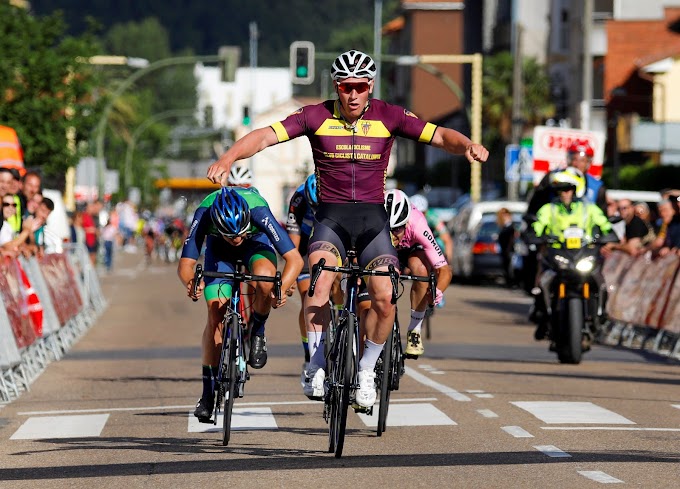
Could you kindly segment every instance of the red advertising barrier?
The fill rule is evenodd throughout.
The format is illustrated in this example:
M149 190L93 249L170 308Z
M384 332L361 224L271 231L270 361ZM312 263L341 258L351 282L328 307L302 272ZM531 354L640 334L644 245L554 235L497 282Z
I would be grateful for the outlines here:
M673 333L680 334L680 273L678 273L673 284L672 284L668 299L660 321L660 327Z
M636 325L662 328L675 333L680 332L680 257L673 254L653 259L647 254L634 258L618 252L606 259L603 273L611 291L607 305L608 314L612 319Z
M64 254L47 254L38 260L42 272L52 300L59 322L62 327L72 318L76 316L83 307L82 301L77 284L74 272L67 258Z
M6 257L0 263L0 292L2 295L7 314L14 334L17 346L20 349L24 348L33 344L36 339L36 332L30 316L27 297L22 276L22 272L18 260Z

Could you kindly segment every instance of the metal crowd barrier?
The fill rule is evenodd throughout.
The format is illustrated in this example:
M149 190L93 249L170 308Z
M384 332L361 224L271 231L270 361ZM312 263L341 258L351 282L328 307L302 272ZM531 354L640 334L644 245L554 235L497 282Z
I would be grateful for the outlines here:
M66 244L63 253L58 256L46 255L41 261L34 257L18 260L42 306L42 330L31 342L18 341L12 320L16 323L17 317L25 318L29 313L29 307L25 301L19 306L19 310L10 310L8 306L17 309L16 303L10 300L10 291L0 292L0 402L9 402L30 389L30 385L51 362L61 359L92 325L107 306L95 268L91 264L87 250L83 244ZM16 294L17 287L21 288L20 296L26 298L27 292L20 282L8 274L2 278Z

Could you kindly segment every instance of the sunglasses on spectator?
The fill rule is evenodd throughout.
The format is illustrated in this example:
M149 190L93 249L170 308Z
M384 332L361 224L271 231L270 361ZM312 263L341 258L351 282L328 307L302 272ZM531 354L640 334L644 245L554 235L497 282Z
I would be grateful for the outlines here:
M17 207L17 204L14 202L11 203L7 202L3 202L2 205L3 207L7 207L9 206L13 207Z
M358 94L364 93L369 90L370 86L369 82L359 82L351 83L345 82L341 82L337 84L339 91L345 94L351 94L355 89Z

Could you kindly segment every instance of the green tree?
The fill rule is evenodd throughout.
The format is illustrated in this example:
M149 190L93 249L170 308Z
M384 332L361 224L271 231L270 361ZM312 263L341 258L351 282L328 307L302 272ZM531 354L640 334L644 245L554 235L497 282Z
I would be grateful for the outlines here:
M512 83L513 59L510 52L504 51L491 56L485 56L483 70L483 98L484 144L490 147L498 143L506 144L511 141L512 127ZM524 58L523 63L523 77L522 110L523 127L528 128L542 124L547 119L554 115L555 109L550 100L550 82L544 67L538 64L534 58Z
M64 183L63 177L68 167L75 165L78 159L77 146L91 137L90 132L95 125L101 102L92 95L98 85L97 73L92 66L76 60L85 59L100 51L92 31L78 37L65 36L66 26L60 13L42 17L31 16L26 10L11 6L4 0L0 4L0 123L11 126L16 130L22 144L26 166L40 168L49 184L62 188ZM70 142L67 135L72 135Z
M141 77L132 88L116 101L108 120L105 151L108 166L118 169L121 173L127 170L123 166L128 146L132 143L131 136L137 127L155 115L170 110L193 109L197 103L196 84L192 64L191 65L170 66ZM148 18L138 22L130 22L115 25L104 35L103 44L107 52L112 54L143 58L151 62L178 56L190 56L191 50L174 55L170 48L168 32L156 18ZM141 141L136 141L132 173L126 181L138 186L148 179L153 170L151 159L159 154L167 144L171 120L156 123L142 134ZM112 88L121 82L119 72L109 71L111 75L109 83ZM143 195L144 199L151 199L151 195Z

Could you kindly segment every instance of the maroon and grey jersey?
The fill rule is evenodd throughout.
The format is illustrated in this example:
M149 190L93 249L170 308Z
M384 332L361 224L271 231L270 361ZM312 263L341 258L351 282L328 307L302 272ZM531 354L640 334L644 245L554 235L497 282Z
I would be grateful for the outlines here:
M319 201L325 203L344 203L357 202L383 204L386 174L391 148L395 137L399 136L430 144L437 126L421 120L407 109L376 99L370 101L369 107L354 125L348 124L339 113L338 101L328 100L320 104L302 107L282 121L271 125L280 143L304 135L308 137L311 145L318 178Z

